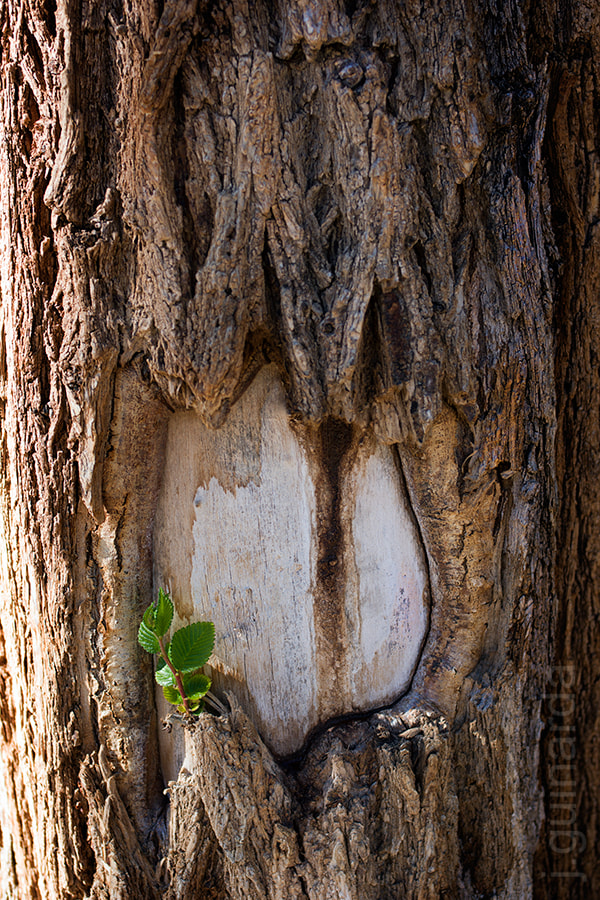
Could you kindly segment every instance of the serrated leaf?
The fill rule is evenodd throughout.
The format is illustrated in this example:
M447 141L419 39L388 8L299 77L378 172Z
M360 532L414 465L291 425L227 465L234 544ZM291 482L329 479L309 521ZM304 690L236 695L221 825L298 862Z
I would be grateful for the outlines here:
M156 609L154 631L160 637L164 636L170 628L173 617L174 607L169 595L160 588Z
M155 628L156 614L156 608L153 602L144 612L142 620L143 622L149 630L154 632Z
M166 700L174 705L182 704L182 698L180 693L175 687L169 686L163 686L163 694Z
M146 651L153 654L160 652L160 648L158 639L154 633L146 624L143 619L139 626L138 635L138 642Z
M177 670L183 672L191 672L203 666L208 660L212 652L214 644L214 624L210 622L198 622L185 627L179 630L173 635L169 649L169 658Z
M162 686L174 686L176 683L175 678L171 670L165 665L161 668L156 670L155 675L155 679L158 684Z
M183 680L184 691L190 700L196 700L204 696L211 687L211 680L204 674L197 673L185 676Z

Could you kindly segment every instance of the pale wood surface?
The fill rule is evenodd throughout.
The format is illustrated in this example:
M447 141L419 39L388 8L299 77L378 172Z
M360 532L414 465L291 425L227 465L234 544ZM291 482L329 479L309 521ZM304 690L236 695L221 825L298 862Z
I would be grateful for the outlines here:
M393 450L370 435L363 436L340 474L338 555L331 553L325 565L341 582L344 605L337 617L329 617L327 634L319 633L319 531L331 526L317 519L316 490L323 490L319 459L307 430L291 424L284 392L276 369L263 369L218 430L208 428L194 413L178 413L169 424L164 474L154 533L155 585L170 589L178 612L176 625L207 619L215 623L217 638L213 662L216 690L233 690L253 717L263 738L279 756L297 751L315 726L337 716L390 704L406 690L416 667L428 624L429 592L424 553ZM332 630L335 636L335 659L324 653L326 664L319 660L320 648Z

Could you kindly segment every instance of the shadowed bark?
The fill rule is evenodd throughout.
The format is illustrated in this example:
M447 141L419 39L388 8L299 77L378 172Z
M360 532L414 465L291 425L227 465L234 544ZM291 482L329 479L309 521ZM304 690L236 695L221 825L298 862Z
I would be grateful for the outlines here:
M196 0L8 0L1 9L0 201L2 205L0 357L1 468L0 565L0 867L3 898L333 898L588 897L597 895L598 733L596 655L599 434L598 359L598 14L583 3L395 2ZM179 619L207 610L196 589L198 506L228 492L287 540L266 470L292 458L309 519L304 566L310 569L307 665L278 628L257 630L271 656L271 674L251 680L234 663L252 643L248 591L224 603L232 624L215 659L214 680L231 713L162 733L151 663L135 640L141 614L169 569ZM377 662L366 622L388 614L377 593L361 620L372 555L369 481L380 479L415 550L413 590L390 599L390 638ZM285 706L298 680L311 684L310 710ZM295 598L268 597L262 609L301 610ZM391 648L400 633L408 634L398 680ZM270 377L273 414L251 398ZM224 552L224 530L217 519L207 540ZM200 435L200 451L186 446L189 434ZM392 673L383 694L379 671Z

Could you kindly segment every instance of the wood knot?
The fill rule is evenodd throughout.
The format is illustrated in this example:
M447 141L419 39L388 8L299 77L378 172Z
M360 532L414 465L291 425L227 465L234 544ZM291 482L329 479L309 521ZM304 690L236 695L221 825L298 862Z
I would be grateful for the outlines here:
M337 76L343 84L351 88L355 88L362 82L364 75L362 67L355 60L344 60L339 66L337 70Z

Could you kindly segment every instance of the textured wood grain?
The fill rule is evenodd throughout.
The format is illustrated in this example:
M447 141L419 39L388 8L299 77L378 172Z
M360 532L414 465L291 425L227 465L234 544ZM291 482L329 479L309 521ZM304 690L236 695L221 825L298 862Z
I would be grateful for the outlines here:
M600 875L597 864L599 842L596 775L599 764L598 682L595 676L599 529L599 462L600 434L597 360L600 336L596 285L599 279L600 249L597 221L599 201L598 187L597 120L592 84L596 81L598 30L590 27L582 9L575 12L572 33L584 49L581 55L572 53L556 67L550 119L551 160L556 176L551 185L556 239L563 264L557 300L558 381L559 385L557 475L560 493L557 564L558 623L554 640L552 677L545 693L543 746L546 817L543 842L538 859L538 878L544 889L558 898L593 896L600 891Z
M7 0L0 9L0 418L0 765L0 872L5 898L299 897L330 898L594 896L598 892L596 663L597 413L597 10L583 2L411 2L134 0ZM168 443L185 417L224 440L266 368L277 372L289 425L280 429L306 477L297 491L316 526L311 534L317 689L352 635L352 596L390 611L401 563L387 531L373 548L372 505L389 502L391 523L407 496L427 569L430 613L408 692L383 714L370 708L391 698L379 677L358 703L365 720L333 723L337 685L314 720L325 728L296 760L278 763L255 729L251 685L243 682L227 716L203 720L182 740L177 721L162 739L149 659L135 642L136 625L155 588L166 530L156 517L171 474ZM574 729L575 804L557 811L553 770L557 715L547 696L556 684L554 663L574 668L573 689L563 687L562 721ZM170 577L182 617L191 611L196 511L191 497L173 543ZM343 533L355 543L342 579L326 567ZM366 643L355 635L364 667L381 636L372 630ZM584 835L570 854L561 852L555 833ZM196 478L200 501L216 502L217 486ZM572 693L582 701L573 721L564 718ZM259 423L252 420L244 447L259 439ZM393 562L390 580L367 573ZM164 794L167 767L179 776ZM299 521L288 510L273 523Z

